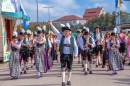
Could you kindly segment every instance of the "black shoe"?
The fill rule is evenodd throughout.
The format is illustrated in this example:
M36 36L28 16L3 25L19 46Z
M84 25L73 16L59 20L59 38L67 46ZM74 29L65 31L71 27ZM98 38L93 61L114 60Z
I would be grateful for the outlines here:
M27 70L29 70L29 67L27 67Z
M130 62L128 65L130 66Z
M62 86L66 86L65 82L62 82Z
M82 66L83 67L84 67L83 63Z
M67 81L67 85L71 86L69 85L71 85L71 82L69 81Z
M22 74L22 71L19 73Z
M14 80L15 78L16 77L12 77L11 80Z
M84 75L88 75L87 71L86 73L85 71Z
M89 71L89 74L93 74L92 71Z
M24 71L24 75L25 74L28 72Z
M87 71L89 71L89 68L87 68Z
M80 64L80 61L78 61L78 64Z
M33 68L33 66L30 67Z
M40 77L43 77L43 74L41 73Z
M105 68L104 64L102 67L103 68Z
M18 79L18 77L15 77L15 79Z
M99 65L96 65L96 69L98 66Z

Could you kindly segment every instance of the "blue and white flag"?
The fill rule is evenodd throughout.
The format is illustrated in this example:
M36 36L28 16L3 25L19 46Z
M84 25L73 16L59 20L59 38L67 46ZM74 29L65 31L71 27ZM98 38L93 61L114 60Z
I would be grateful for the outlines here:
M21 2L20 0L20 12L21 10L22 14L27 15L25 11ZM29 25L29 21L23 20L24 29L27 29Z

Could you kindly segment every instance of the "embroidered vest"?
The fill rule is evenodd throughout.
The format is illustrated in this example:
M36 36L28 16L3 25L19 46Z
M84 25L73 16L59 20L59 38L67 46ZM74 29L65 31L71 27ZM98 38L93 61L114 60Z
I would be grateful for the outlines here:
M86 42L86 40L83 35L82 38L85 46ZM93 44L92 43L92 39L93 38L89 37L89 43ZM89 48L92 48L90 45Z
M49 48L49 44L48 40L49 40L47 36L45 36L46 40L46 44L45 44L47 52Z
M96 38L96 32L93 32L94 38L95 40ZM101 32L100 31L100 36L102 39L103 36Z
M73 55L74 47L74 37L71 37L70 40L70 54ZM59 47L59 50L62 55L63 52L64 42L65 36L62 36Z

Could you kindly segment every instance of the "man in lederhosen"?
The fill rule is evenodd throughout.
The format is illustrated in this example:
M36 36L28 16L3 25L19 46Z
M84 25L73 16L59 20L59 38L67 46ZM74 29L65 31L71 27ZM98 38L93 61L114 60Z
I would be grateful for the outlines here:
M94 38L95 44L96 45L94 49L94 53L96 54L96 67L97 67L102 64L102 63L101 59L103 46L102 47L103 43L104 37L100 30L100 27L96 27L94 32L93 32L92 36L93 40Z
M49 21L50 22L48 22L50 26L51 24L52 29L54 32L58 37L58 38L60 41L59 49L60 53L61 71L62 69L62 86L65 86L66 85L65 82L65 70L68 69L68 78L67 85L72 85L71 84L71 80L70 82L72 70L73 56L74 54L74 58L77 58L78 52L78 47L75 39L73 39L75 38L71 36L70 32L71 30L69 25L67 25L63 27L62 26L63 35L53 26L52 22Z
M89 74L92 74L92 71L91 71L91 62L92 62L92 51L93 51L93 48L95 45L94 39L92 37L90 37L89 32L86 31L84 34L84 36L81 37L80 40L79 40L80 42L79 42L80 47L82 49L82 57L83 57L84 70L85 72L84 75L87 75L88 73L87 73L87 68L89 68ZM89 66L89 67L86 66ZM88 65L89 64L89 65Z
M29 55L29 45L30 47L29 43L28 34L29 33L25 32L24 36L24 40L23 38L22 43L21 50L20 50L22 58L23 58L24 68L23 69L25 75L27 73L26 69L27 71L27 66Z

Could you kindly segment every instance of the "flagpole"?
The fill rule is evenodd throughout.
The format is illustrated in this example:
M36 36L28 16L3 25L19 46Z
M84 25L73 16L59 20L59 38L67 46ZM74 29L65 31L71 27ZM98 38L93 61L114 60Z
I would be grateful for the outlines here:
M36 0L37 8L37 27L39 24L39 18L38 7L38 0Z

